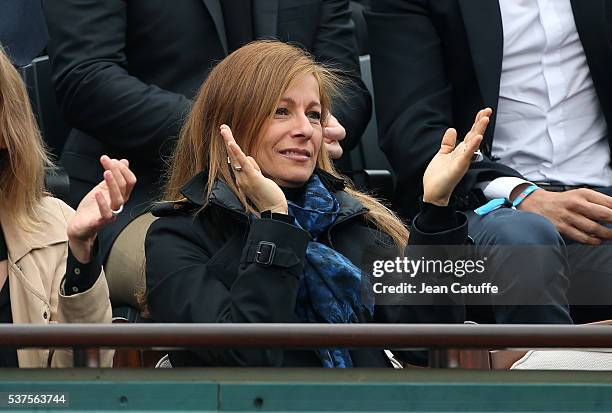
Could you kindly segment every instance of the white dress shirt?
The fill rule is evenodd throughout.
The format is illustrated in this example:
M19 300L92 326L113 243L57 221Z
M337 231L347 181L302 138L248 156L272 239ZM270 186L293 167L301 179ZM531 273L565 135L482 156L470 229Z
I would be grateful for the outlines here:
M529 181L555 181L570 185L586 184L596 186L612 186L612 170L609 165L610 151L607 140L607 125L600 106L574 20L570 0L499 0L503 26L503 54L500 90L492 148L492 155L499 158L500 162L518 171ZM501 178L481 186L488 198L509 197L510 193L522 180Z

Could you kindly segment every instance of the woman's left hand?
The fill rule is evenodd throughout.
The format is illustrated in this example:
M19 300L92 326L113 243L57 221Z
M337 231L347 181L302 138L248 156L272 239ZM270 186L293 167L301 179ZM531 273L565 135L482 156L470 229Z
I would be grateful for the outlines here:
M287 214L288 210L287 200L282 190L273 180L268 178L263 175L260 168L254 158L250 156L246 156L235 140L232 132L229 126L225 125L221 125L220 132L225 142L230 160L230 167L234 169L235 183L240 191L255 204L259 212L270 211L277 213Z
M69 246L76 259L83 263L88 263L91 259L95 240L99 231L108 224L115 221L117 214L112 212L121 208L127 201L136 183L136 177L129 168L129 163L126 159L119 160L110 158L104 154L100 161L105 170L104 175L104 180L91 190L82 200L68 226L67 232L69 240Z
M474 153L478 148L482 140L492 111L489 107L478 112L472 127L462 142L456 146L457 132L451 128L446 131L443 137L440 149L428 166L423 177L423 201L441 206L448 205L452 192L468 170Z

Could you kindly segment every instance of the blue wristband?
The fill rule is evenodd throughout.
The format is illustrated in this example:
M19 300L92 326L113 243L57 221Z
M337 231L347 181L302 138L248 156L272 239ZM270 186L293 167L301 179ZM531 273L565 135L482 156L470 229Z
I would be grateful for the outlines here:
M504 198L496 198L483 205L473 211L478 215L485 215L493 211L502 207L512 205Z
M540 189L537 185L532 184L521 192L514 200L512 204L513 207L517 207L519 204L523 202L525 198L535 191L535 190Z
M532 184L524 190L515 198L514 202L510 203L509 201L504 198L498 198L490 200L489 202L474 210L477 215L485 215L493 211L502 207L510 207L515 208L528 196L537 189L541 189L536 185Z

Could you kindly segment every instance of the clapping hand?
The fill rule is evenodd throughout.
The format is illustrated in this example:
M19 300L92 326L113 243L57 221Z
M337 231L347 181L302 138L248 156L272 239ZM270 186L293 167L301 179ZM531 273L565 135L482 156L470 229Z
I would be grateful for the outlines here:
M478 112L471 130L467 134L462 142L456 145L457 133L455 129L451 128L447 129L442 139L441 147L429 164L424 174L423 181L424 192L423 201L441 206L448 205L450 197L456 186L468 170L472 157L482 141L484 133L489 122L489 117L493 113L489 107Z
M82 200L68 226L67 231L70 249L77 260L83 263L88 263L91 259L93 246L98 233L105 225L115 221L118 212L128 200L136 182L136 177L129 168L129 163L126 159L119 160L110 158L105 155L99 159L104 169L104 180L91 190Z
M255 204L259 212L270 210L273 212L287 214L288 208L286 197L280 187L272 180L263 175L260 168L254 158L245 155L234 139L231 129L226 125L221 125L220 130L222 136L226 144L231 166L234 170L235 181L240 191Z

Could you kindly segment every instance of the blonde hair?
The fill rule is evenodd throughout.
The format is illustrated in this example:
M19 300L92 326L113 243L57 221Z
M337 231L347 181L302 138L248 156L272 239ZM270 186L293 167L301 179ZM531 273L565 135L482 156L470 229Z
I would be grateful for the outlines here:
M205 169L208 174L208 184L204 202L208 199L216 179L225 182L248 211L253 211L246 198L239 191L232 178L226 161L227 155L224 142L219 132L219 125L224 124L230 125L237 143L247 156L253 154L265 122L272 117L281 98L293 82L310 74L318 81L322 117L321 122L325 123L326 114L331 111L332 97L339 96L339 86L342 82L335 71L317 64L311 56L299 48L277 41L264 40L253 42L235 51L219 63L212 71L200 89L187 120L180 134L167 176L167 183L163 200L176 201L183 199L179 189L197 173ZM359 200L369 211L365 218L379 229L393 238L395 244L401 249L407 244L408 230L394 213L374 198L349 187L345 191ZM339 178L340 174L335 170L327 152L322 144L316 166Z
M0 46L0 141L7 149L0 154L0 210L3 216L13 221L23 230L27 231L33 229L38 220L37 211L42 199L46 194L44 188L45 167L52 165L41 138L24 83L6 54Z

